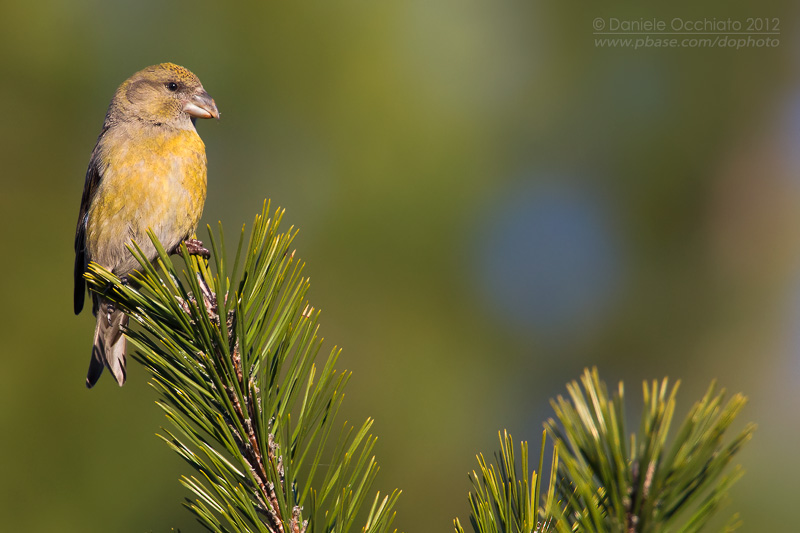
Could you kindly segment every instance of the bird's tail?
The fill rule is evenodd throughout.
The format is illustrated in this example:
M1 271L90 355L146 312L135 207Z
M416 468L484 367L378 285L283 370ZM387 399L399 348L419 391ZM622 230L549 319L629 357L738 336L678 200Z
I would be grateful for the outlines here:
M129 317L120 310L115 308L109 301L100 298L97 314L97 320L91 358L86 380L87 389L93 387L102 374L104 367L108 367L120 386L124 385L126 378L126 340L123 333L127 328Z

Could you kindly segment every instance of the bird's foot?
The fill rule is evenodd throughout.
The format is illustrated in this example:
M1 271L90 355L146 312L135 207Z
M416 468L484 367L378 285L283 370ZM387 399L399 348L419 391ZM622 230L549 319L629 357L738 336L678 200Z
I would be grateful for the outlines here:
M202 241L195 239L188 239L184 241L184 242L190 255L197 255L201 256L207 260L210 256L210 251L204 247Z

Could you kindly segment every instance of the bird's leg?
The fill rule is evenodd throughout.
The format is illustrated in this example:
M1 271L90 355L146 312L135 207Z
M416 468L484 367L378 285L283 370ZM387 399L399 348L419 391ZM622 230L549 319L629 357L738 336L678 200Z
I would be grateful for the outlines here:
M108 325L111 326L112 316L116 310L116 306L112 301L106 300L105 307L106 316ZM127 274L119 277L121 285L126 286L130 286L131 282ZM103 292L104 297L113 287L112 285L108 285Z
M210 257L210 251L204 247L202 241L195 239L186 239L184 242L190 255L198 255L203 257L207 259Z
M115 311L115 307L114 303L109 301L107 304L106 308L107 316L107 323L110 328L111 325L111 321L112 315Z

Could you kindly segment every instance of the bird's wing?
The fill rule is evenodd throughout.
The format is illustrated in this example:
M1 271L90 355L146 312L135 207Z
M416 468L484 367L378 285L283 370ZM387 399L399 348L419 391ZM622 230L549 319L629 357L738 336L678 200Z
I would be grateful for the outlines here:
M86 245L86 231L89 208L94 195L102 178L99 153L100 141L107 130L104 128L92 153L87 171L75 236L74 293L74 308L75 314L79 314L83 307L85 295L85 281L83 276L88 264Z

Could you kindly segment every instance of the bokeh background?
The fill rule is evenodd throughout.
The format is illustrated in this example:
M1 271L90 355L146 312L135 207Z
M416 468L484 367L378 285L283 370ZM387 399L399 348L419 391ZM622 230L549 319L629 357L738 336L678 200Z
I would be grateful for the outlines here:
M728 511L741 513L745 531L785 531L796 507L800 403L800 101L798 12L788 1L676 3L665 9L627 1L614 6L472 1L333 2L122 2L46 1L0 3L0 119L2 258L0 265L0 530L33 532L196 531L200 528L179 504L186 493L177 480L185 465L153 435L165 422L142 370L132 363L127 386L121 390L106 376L92 392L83 388L94 319L72 314L73 236L86 165L114 88L131 74L150 64L169 60L193 69L219 104L223 120L197 124L209 152L209 191L203 223L223 222L232 236L270 198L301 231L295 245L312 279L311 303L321 309L326 351L336 344L344 348L340 366L354 371L346 399L346 416L356 422L375 416L380 490L403 489L396 526L407 532L450 531L453 517L467 518L467 472L475 468L475 453L493 453L500 428L537 443L553 397L586 366L597 365L606 381L625 380L631 402L641 400L639 382L668 376L682 381L679 410L683 415L713 379L751 399L742 418L760 424L755 440L739 456L748 473L734 490ZM643 50L597 48L592 23L596 19L779 18L779 47Z

